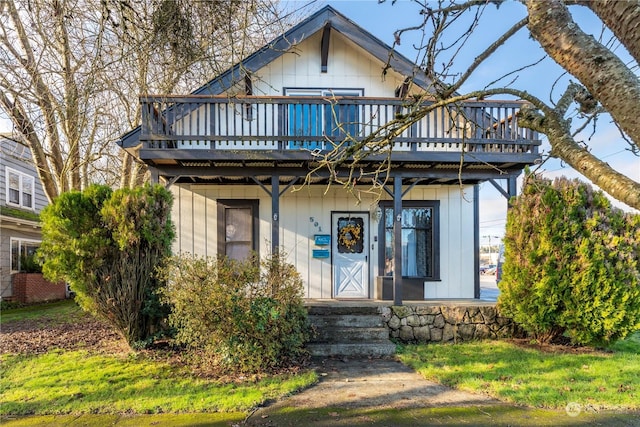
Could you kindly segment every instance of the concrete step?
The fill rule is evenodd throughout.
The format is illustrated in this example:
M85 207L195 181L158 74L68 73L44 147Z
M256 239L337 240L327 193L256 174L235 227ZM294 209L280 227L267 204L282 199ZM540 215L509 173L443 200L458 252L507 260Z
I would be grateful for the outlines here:
M308 317L311 324L317 328L351 327L356 328L361 328L384 327L383 322L379 314L367 315L362 315L346 314L342 315L338 314L329 314L325 315L309 315Z
M380 307L374 306L363 306L353 305L345 303L344 305L308 305L307 310L309 315L380 315Z
M388 340L380 342L354 343L319 343L307 344L306 348L312 356L317 357L346 356L355 357L386 357L395 355L396 346Z
M315 328L316 336L310 341L313 343L364 343L372 341L383 341L389 339L389 331L383 327L356 327L334 327L330 328Z

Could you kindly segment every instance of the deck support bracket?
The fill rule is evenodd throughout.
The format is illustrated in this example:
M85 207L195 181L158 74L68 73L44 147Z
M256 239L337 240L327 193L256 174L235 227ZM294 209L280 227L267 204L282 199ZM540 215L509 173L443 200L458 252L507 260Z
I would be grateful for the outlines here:
M331 25L328 21L324 27L322 35L321 46L321 73L328 73L328 59L331 29Z

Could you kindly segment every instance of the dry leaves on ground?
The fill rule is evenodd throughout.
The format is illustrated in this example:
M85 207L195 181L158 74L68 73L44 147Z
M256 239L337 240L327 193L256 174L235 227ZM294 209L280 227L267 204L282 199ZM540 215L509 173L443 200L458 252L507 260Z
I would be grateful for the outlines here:
M126 344L113 328L87 315L83 315L73 322L68 323L48 322L46 318L40 318L36 320L26 320L11 322L0 326L0 353L42 354L52 349L57 348L66 350L87 349L102 352L118 353L126 350Z

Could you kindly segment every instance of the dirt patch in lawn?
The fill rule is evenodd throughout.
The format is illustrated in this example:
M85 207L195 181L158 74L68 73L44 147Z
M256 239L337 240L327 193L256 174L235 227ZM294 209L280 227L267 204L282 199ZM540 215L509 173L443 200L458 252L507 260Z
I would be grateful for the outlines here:
M128 347L124 341L112 327L86 314L79 316L72 322L60 322L55 319L40 318L31 320L22 320L0 325L0 354L8 353L31 354L42 354L54 349L72 350L83 349L114 354L128 351Z
M564 354L595 354L602 355L611 354L612 351L604 349L585 346L575 345L560 343L540 343L533 341L530 339L511 339L507 341L512 343L519 347L537 350L545 353Z

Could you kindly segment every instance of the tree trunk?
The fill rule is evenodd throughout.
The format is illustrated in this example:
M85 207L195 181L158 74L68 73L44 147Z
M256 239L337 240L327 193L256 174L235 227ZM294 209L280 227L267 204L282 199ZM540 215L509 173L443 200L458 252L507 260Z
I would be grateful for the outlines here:
M582 2L593 11L605 24L621 42L636 61L640 64L640 2L633 0L594 0Z

